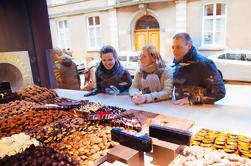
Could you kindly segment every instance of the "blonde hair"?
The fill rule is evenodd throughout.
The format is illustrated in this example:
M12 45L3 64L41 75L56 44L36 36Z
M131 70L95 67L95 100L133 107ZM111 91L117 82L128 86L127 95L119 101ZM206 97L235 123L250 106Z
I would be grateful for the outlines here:
M150 44L146 45L141 49L147 51L149 55L155 59L156 59L156 65L157 63L159 67L163 67L165 66L165 62L160 55L157 49L154 45Z

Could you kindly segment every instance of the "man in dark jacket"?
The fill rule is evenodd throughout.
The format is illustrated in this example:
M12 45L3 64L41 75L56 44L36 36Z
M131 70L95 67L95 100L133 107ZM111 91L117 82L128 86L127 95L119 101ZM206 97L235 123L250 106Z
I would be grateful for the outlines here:
M173 43L172 47L174 56L174 71L173 75L175 91L175 97L176 101L174 103L178 105L189 104L202 104L204 103L211 104L221 99L225 96L225 87L222 78L215 65L212 61L205 57L198 54L195 47L192 45L192 41L190 36L186 33L177 33L173 38Z

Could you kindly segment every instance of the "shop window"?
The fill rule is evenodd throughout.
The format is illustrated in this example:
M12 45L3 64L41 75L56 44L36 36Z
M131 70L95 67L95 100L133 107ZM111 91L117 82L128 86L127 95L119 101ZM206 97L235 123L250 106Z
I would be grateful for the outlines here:
M67 49L66 50L70 48L71 48L70 41L68 26L68 21L66 20L59 20L61 21L57 21L58 38L59 48L63 49Z
M102 45L101 34L100 17L98 16L92 16L87 18L88 32L89 49L100 49L100 48Z
M225 46L225 34L226 28L226 5L223 3L214 3L212 4L207 4L203 6L203 23L202 28L203 26L202 33L202 46Z

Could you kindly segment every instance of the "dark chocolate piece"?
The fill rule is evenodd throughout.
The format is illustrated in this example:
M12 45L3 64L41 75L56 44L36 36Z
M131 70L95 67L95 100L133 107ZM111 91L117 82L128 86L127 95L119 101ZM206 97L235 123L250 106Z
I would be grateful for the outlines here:
M151 138L146 136L133 133L130 132L126 130L124 130L117 128L113 128L111 131L111 136L113 141L119 142L120 144L137 150L146 152L150 152L152 149L152 140Z
M149 135L152 137L158 138L158 139L173 143L183 145L189 145L191 144L191 140L192 132L186 130L182 130L174 128L163 126L158 125L154 124L151 124L149 127Z

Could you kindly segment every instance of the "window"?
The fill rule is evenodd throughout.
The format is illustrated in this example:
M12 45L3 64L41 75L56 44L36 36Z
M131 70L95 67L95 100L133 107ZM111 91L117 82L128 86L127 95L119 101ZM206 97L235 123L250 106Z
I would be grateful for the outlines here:
M119 61L127 61L127 56L118 56Z
M226 5L223 3L216 3L212 4L208 4L204 5L203 10L203 17L202 42L202 46L225 46L225 41L226 21Z
M139 56L131 56L130 58L129 56L129 61L132 62L138 62L139 58Z
M246 61L251 61L251 54L246 54Z
M227 54L227 59L234 60L244 60L244 58L243 54L237 54L227 53L226 56Z
M218 59L225 59L225 54L223 54L219 56Z
M63 20L61 21L57 21L58 36L59 46L60 49L64 49L68 50L66 49L71 48L70 41L69 33L68 28L68 24L67 20Z
M92 49L99 49L102 45L101 36L100 21L100 17L98 16L90 16L92 17L88 17L87 21L88 29L89 48Z

